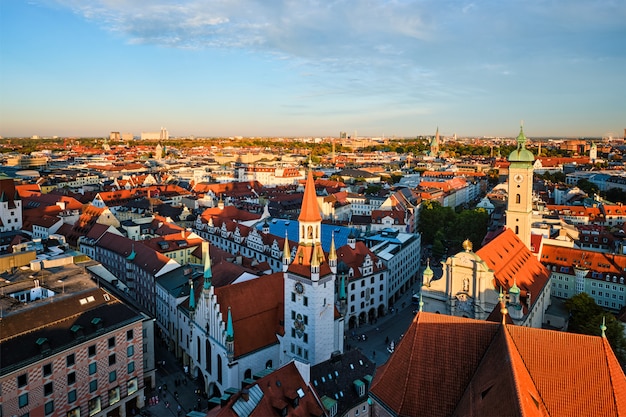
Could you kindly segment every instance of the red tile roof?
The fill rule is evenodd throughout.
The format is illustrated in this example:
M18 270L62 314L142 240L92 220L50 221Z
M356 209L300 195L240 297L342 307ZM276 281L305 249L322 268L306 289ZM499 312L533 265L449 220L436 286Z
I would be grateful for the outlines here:
M508 291L515 283L520 288L522 298L526 297L529 291L535 296L531 296L531 302L537 301L539 295L547 284L549 279L549 271L525 245L511 229L506 229L475 253L494 271L495 282L492 283L496 289L502 287L504 291Z
M373 398L397 415L410 416L421 415L430 416L469 415L620 416L626 411L626 378L605 338L475 320L465 318L421 312L416 317L387 363L379 368L370 390Z
M284 302L283 273L279 272L239 283L220 287L216 287L215 291L223 317L226 318L230 306L233 322L235 345L235 357L239 357L265 347L278 343L277 334L281 335L285 332L281 323L284 318ZM259 294L264 294L260 298Z
M298 221L301 222L317 222L322 220L320 213L320 210L318 205L312 171L309 171L306 182L305 188L300 215L299 214Z

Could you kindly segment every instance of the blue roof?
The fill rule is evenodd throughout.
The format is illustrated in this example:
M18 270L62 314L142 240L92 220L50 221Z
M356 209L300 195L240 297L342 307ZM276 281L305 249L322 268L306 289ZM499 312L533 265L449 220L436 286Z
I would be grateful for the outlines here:
M323 250L327 253L330 249L332 235L334 230L335 247L338 248L347 244L348 236L352 229L358 237L359 231L349 227L338 225L326 224L322 223L321 228L321 242ZM289 241L297 241L299 237L298 224L300 223L296 220L272 219L268 221L271 234L282 237L285 237L285 230L288 234ZM259 222L256 227L260 232L263 227L263 222Z

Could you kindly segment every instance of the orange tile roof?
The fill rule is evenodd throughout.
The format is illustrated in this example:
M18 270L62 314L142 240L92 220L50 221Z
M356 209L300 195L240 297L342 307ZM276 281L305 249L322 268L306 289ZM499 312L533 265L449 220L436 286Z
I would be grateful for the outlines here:
M493 282L494 288L502 287L507 292L515 282L520 289L524 299L529 291L535 296L531 296L531 302L537 301L539 295L547 284L549 279L549 271L524 244L511 229L506 229L475 253L494 271L495 282Z
M559 268L559 272L574 274L572 266L577 265L582 266L592 271L602 274L601 276L597 276L597 279L604 280L604 274L614 275L619 277L626 276L622 271L626 271L626 255L612 254L590 251L574 248L561 247L550 245L544 245L541 254L541 262L545 264L568 268L567 272Z
M626 378L605 338L489 322L451 316L420 312L416 317L387 363L379 368L370 390L371 396L396 415L425 415L433 417L455 415L614 416L623 414L626 406Z
M301 222L317 222L322 220L317 200L314 181L312 171L309 171L306 182L304 194L302 202L301 211L297 221Z

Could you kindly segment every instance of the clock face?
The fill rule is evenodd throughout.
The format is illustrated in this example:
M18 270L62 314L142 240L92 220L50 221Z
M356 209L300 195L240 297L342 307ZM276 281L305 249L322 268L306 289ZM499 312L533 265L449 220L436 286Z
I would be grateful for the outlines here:
M296 282L295 286L294 286L296 293L301 294L304 292L304 288L302 283L300 282Z
M518 183L521 183L523 180L523 176L520 174L516 174L514 177L514 181Z

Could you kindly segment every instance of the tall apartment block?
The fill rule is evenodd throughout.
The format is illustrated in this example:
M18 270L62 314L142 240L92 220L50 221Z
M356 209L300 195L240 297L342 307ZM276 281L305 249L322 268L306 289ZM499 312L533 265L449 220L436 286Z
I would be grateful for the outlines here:
M123 417L136 414L144 404L144 385L154 385L150 372L144 373L146 366L143 350L151 351L153 333L145 328L152 325L152 320L128 306L102 288L98 287L88 278L83 282L65 283L65 278L57 279L48 275L45 280L56 283L54 287L45 285L42 279L25 278L15 282L2 284L0 331L0 416L38 417L55 416L80 417L92 416Z

